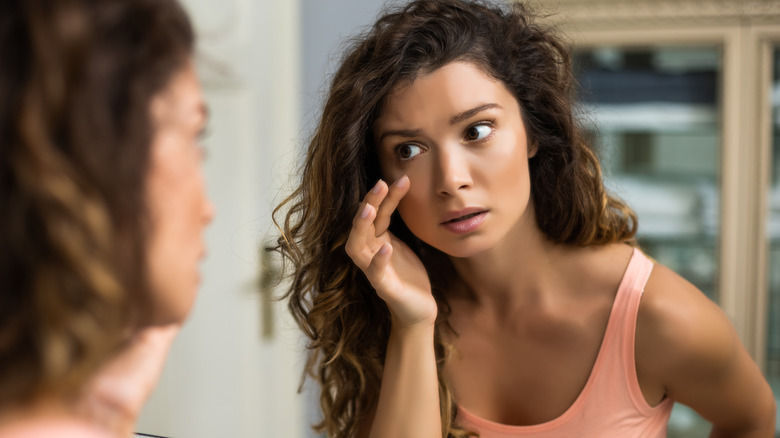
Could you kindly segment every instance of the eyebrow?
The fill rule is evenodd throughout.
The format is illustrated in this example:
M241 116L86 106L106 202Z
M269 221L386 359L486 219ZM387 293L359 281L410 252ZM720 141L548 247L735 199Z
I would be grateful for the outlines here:
M210 110L208 106L205 102L202 102L199 106L199 111L204 121L208 121L210 118Z
M481 112L489 109L498 108L502 108L498 103L487 103L462 112L455 115L450 119L450 125L454 125L468 119ZM404 130L395 130L383 132L380 136L378 142L381 143L385 137L392 136L396 136L409 138L413 138L421 135L423 131L420 129L408 129Z
M391 136L396 136L408 138L412 138L422 135L422 129L417 129L415 130L397 130L387 131L382 133L379 139L380 144L386 137Z
M496 103L488 103L462 112L454 116L450 120L450 125L454 125L467 119L479 113L488 109L497 108L503 108Z

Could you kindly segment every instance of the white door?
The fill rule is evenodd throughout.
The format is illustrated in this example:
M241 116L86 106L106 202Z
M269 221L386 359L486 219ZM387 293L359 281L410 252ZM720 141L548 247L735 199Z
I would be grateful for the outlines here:
M303 362L302 341L283 304L261 299L258 292L259 272L259 247L272 226L269 213L286 188L291 165L299 145L297 99L299 51L298 1L220 0L183 0L198 30L197 64L211 114L205 168L209 192L218 212L207 234L209 254L202 270L204 280L195 308L175 344L158 387L141 415L137 428L138 432L180 438L302 437L308 432L308 423L304 420L305 400L297 392Z

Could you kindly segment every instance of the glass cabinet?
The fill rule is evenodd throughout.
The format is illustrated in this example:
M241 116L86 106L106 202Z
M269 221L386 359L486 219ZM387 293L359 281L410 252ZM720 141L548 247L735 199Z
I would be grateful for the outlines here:
M769 380L777 400L780 396L780 1L723 2L718 0L557 0L551 19L573 41L574 73L580 82L580 116L590 141L597 147L609 191L627 202L638 213L638 241L643 250L693 283L726 312L746 348ZM670 421L668 437L707 437L710 426L693 411L677 404ZM780 420L775 435L780 438Z
M767 301L766 360L765 372L777 399L780 392L780 43L772 47L772 74L771 89L767 91L768 97L771 107L771 120L768 128L771 132L771 166L768 191L766 198L768 214L766 229L768 252L767 287L769 295Z
M717 285L720 179L719 152L721 141L719 103L720 51L714 47L685 47L625 48L603 47L577 50L574 59L574 69L581 86L581 116L591 140L597 148L608 189L629 204L638 215L638 239L641 247L649 255L682 275L712 298L717 299Z

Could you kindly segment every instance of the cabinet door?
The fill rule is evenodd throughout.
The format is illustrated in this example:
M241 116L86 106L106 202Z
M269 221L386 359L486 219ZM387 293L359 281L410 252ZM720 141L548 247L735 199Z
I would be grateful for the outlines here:
M718 279L721 189L720 167L721 143L720 79L722 68L722 52L717 46L658 46L650 48L600 47L580 48L575 54L575 73L581 84L582 119L589 138L595 145L601 161L608 189L629 204L638 215L638 242L648 255L680 274L714 300L718 300ZM669 436L706 436L709 425L691 410L678 404L670 421Z
M719 102L720 51L714 47L660 47L651 49L601 47L577 51L575 72L581 83L582 114L589 136L598 149L608 190L627 201L639 217L638 238L643 250L658 261L682 275L716 301L718 296L717 278L720 198L720 152L721 136Z

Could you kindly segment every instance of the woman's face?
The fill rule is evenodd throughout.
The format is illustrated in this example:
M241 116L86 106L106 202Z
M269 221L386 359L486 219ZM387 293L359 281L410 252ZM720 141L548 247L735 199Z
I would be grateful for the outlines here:
M391 182L406 174L411 182L409 191L399 204L398 210L408 228L421 240L453 257L470 257L495 246L520 224L533 222L533 211L530 207L529 148L519 105L514 97L502 83L485 74L471 63L454 62L416 79L409 85L397 89L389 95L375 124L377 150L383 176Z
M151 227L147 258L149 275L152 291L153 324L163 324L183 321L191 309L200 280L199 263L205 254L203 230L213 217L214 209L206 194L201 167L203 152L199 143L199 137L207 121L207 112L193 64L189 62L183 70L174 75L168 86L151 101L151 113L155 128L151 149L147 188L147 199L151 222Z

